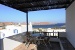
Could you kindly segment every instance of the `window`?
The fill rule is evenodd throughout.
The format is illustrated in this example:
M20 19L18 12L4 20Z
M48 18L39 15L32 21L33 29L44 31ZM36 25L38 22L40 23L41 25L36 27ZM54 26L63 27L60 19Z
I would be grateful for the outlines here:
M16 29L14 29L14 33L18 33L18 30Z

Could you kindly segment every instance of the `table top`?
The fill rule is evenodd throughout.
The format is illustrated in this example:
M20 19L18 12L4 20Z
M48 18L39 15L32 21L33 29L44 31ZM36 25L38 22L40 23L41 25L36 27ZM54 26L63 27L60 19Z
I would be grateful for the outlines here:
M37 33L35 33L33 34L31 35L35 37L44 36L44 34Z

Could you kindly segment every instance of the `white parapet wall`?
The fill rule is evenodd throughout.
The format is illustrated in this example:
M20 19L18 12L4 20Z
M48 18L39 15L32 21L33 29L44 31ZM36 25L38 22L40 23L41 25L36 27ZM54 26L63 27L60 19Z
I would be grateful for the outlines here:
M74 47L75 49L75 0L66 10L66 27L67 37L70 42Z
M66 32L59 32L59 37L66 37Z
M6 38L4 38L3 41L4 50L13 50L13 49L23 43L17 41Z
M50 32L52 32L50 34L48 33L47 34L47 36L53 36L53 32L54 32L54 35L57 36L58 36L58 31L59 33L59 37L66 37L66 29L47 29L47 32Z

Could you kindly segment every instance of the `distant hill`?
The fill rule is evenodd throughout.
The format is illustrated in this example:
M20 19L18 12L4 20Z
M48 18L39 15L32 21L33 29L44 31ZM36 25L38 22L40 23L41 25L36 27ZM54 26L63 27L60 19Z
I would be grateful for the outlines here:
M0 22L0 26L3 26L15 24L12 22Z

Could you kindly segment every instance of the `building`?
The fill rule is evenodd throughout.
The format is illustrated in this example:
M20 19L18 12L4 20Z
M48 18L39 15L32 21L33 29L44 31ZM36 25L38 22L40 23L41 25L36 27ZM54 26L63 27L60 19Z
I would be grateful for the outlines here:
M4 38L7 37L18 34L25 32L26 32L26 25L8 25L4 27L6 28L1 30L0 29L0 34L1 34L0 38ZM29 28L29 32L32 32L33 30L31 22L30 23L28 26Z

